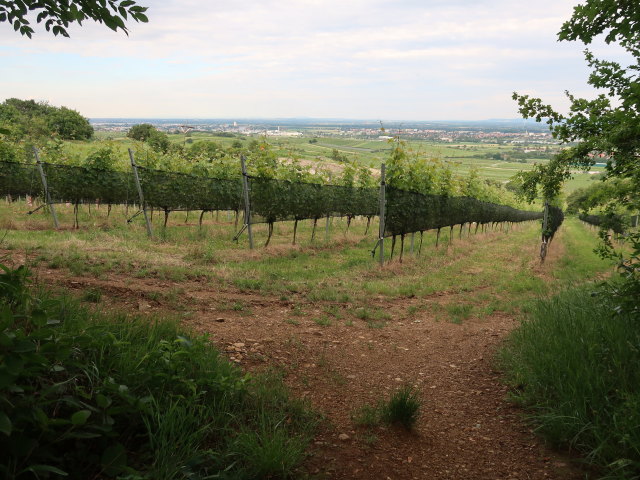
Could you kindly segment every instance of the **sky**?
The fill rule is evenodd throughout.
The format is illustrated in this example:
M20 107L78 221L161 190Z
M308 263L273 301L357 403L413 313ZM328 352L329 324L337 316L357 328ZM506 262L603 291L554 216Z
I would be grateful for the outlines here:
M594 96L586 82L589 72L583 57L584 44L555 40L562 23L569 18L577 0L260 0L228 1L184 0L137 0L148 8L149 24L129 22L129 36L90 22L69 29L71 38L55 37L38 25L33 40L19 35L6 23L0 23L0 101L12 97L41 100L75 109L87 117L160 118L281 118L299 117L389 120L475 120L519 117L513 91L540 97L561 109L566 108L565 90L580 96ZM621 59L621 51L598 43L591 49L602 58Z

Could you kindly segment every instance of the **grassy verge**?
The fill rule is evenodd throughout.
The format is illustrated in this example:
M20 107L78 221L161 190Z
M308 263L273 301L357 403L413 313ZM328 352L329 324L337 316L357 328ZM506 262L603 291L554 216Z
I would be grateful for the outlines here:
M205 337L193 338L173 321L157 319L154 323L135 317L115 314L107 316L93 314L66 297L50 297L46 292L34 292L28 287L29 273L24 267L13 270L4 268L0 278L0 424L1 477L9 479L67 476L73 478L179 479L184 478L290 478L302 460L316 420L304 405L290 399L280 379L273 375L246 377L211 347Z
M615 315L608 299L600 295L592 295L593 287L585 287L565 291L550 299L540 300L533 305L528 317L512 335L499 357L516 400L530 409L532 420L543 435L555 444L569 447L585 455L586 461L603 468L605 478L628 479L640 479L640 353L640 325L629 316Z

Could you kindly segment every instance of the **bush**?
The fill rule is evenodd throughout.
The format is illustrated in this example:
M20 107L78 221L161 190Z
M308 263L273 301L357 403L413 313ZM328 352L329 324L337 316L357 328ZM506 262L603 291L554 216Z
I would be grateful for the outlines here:
M629 311L616 311L616 298L602 294L593 294L587 287L564 292L551 299L538 301L526 321L512 335L500 355L501 362L506 371L506 379L513 388L513 397L520 403L531 408L531 418L540 432L557 445L568 446L585 454L590 462L606 468L616 478L639 478L640 472L640 325Z

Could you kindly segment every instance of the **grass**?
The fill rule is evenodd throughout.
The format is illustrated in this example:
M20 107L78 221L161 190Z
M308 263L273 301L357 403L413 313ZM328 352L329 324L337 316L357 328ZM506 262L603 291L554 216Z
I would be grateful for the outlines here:
M145 479L201 478L222 475L231 478L289 478L302 459L317 419L304 404L290 399L280 377L267 373L248 377L220 355L205 337L194 336L172 320L131 316L115 312L108 314L91 313L74 300L28 289L28 270L21 268L0 273L0 304L3 313L0 334L4 359L2 368L5 385L0 391L0 403L4 406L0 416L0 448L4 453L0 473L7 479L30 478L21 473L67 472L72 478L91 478L102 476ZM85 300L95 301L98 294L87 291ZM38 449L23 448L37 441Z
M379 401L376 406L364 405L354 411L351 416L353 423L357 426L370 428L378 425L382 422L392 425L398 425L407 430L413 429L419 417L422 404L418 391L410 385L405 385L391 395L389 399Z
M507 381L511 386L514 400L529 408L531 421L535 424L538 431L556 445L567 446L584 454L587 461L602 468L607 479L636 479L640 471L640 371L640 327L636 320L624 315L615 315L609 300L601 295L594 295L595 285L586 285L579 288L564 291L554 297L533 302L528 308L529 313L520 328L513 333L499 357Z
M406 385L394 393L388 401L381 406L381 416L387 423L400 425L406 429L411 430L417 421L420 413L421 403L418 392L411 385Z
M379 408L368 405L364 405L353 412L351 417L353 422L356 426L363 427L370 427L377 426L380 422L380 413Z
M451 322L457 324L461 324L462 322L470 317L473 311L473 305L466 303L456 303L445 306L448 313Z
M327 327L325 326L330 326L332 323L330 319L327 315L324 315L319 317L315 317L313 320L317 325Z

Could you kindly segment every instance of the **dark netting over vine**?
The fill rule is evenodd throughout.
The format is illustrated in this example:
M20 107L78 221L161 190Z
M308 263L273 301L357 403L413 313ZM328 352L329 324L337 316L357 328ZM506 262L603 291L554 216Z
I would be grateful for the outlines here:
M169 210L241 210L243 203L241 177L234 179L221 179L195 176L181 173L161 171L138 167L139 175L145 201L148 205Z
M240 178L229 180L193 176L184 174L154 170L138 167L141 184L147 205L170 210L186 209L199 210L238 210L243 203ZM50 195L53 201L61 201L75 203L86 203L97 202L115 204L131 204L140 202L132 172L124 172L109 170L101 170L88 167L61 165L42 163L46 177ZM28 195L44 197L44 192L39 172L36 164L28 164L0 162L0 193L12 195Z
M108 204L132 204L138 201L137 191L131 174L112 170L101 170L87 167L58 165L43 163L43 167L46 175L49 192L53 201L64 201L74 203L83 203L98 202Z
M103 203L122 204L135 202L138 198L131 174L109 170L99 170L91 168L42 163L42 167L46 176L50 195L52 200L76 203L99 201ZM44 192L39 171L36 164L27 164L0 162L0 193L14 195L30 195L36 197L44 197Z
M564 217L563 211L558 207L549 205L548 210L547 228L542 233L543 239L546 239L548 241L552 240L559 227L563 223Z
M469 197L453 197L438 195L430 195L401 190L391 187L386 187L386 196L385 236L402 235L409 233L474 222L479 223L506 222L521 222L542 218L543 214L539 212L523 211L507 206L485 202Z
M42 192L42 186L40 177L35 164L27 164L8 162L0 162L0 193L4 195L21 196L31 195L34 196L41 196Z
M289 182L291 181L251 177L249 181L250 201L252 215L252 223L270 222L287 220L316 219L326 216L373 216L379 213L377 189Z
M623 234L625 230L625 221L620 215L611 214L602 216L600 215L592 215L581 213L579 219L589 224L600 227L606 228L617 234ZM631 221L632 225L634 220L632 217Z

